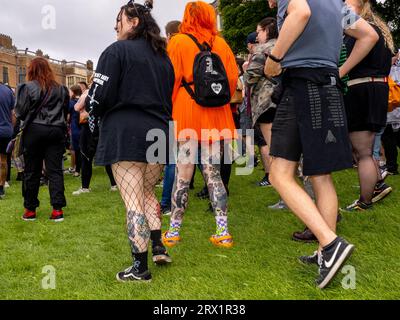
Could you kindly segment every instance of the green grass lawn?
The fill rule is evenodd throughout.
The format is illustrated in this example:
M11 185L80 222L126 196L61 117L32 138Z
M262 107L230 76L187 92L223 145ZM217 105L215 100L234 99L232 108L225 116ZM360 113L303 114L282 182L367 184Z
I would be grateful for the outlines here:
M173 261L172 265L165 267L150 266L154 281L149 284L120 284L115 279L115 274L131 264L130 251L125 230L125 211L118 193L110 193L104 168L96 168L92 182L92 193L73 198L72 192L80 187L80 180L66 175L66 191L68 206L65 211L65 222L57 225L47 220L51 211L47 187L41 188L40 197L42 204L38 212L38 220L32 224L21 221L22 209L21 185L13 180L11 188L7 190L7 198L0 203L0 299L155 299L159 300L180 299L382 299L400 299L400 245L399 241L400 229L400 176L390 177L386 181L394 188L394 192L372 210L364 213L346 213L339 227L339 233L356 245L356 251L347 263L356 269L356 289L345 290L341 284L344 274L340 274L326 290L322 291L315 287L314 280L317 275L317 267L300 265L296 257L315 251L316 245L297 243L291 240L291 233L304 228L290 211L274 212L265 207L278 201L278 195L272 188L258 188L255 183L262 178L262 172L258 167L252 176L232 176L230 203L230 230L234 237L236 245L233 249L214 248L207 240L215 230L214 217L206 211L208 202L196 199L194 195L202 186L201 176L197 175L196 190L192 192L182 231L183 243L169 251ZM358 190L356 173L351 170L334 175L341 205L350 204L357 196ZM46 290L42 289L42 268L49 265L56 269L56 290ZM164 230L168 222L165 218Z

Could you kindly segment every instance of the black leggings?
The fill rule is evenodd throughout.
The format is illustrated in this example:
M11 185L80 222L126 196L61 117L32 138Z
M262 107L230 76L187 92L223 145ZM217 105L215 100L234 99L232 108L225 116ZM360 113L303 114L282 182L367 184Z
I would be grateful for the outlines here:
M375 132L367 131L357 131L350 133L350 138L353 148L354 155L357 161L358 167L358 171L360 187L360 200L368 204L372 202L373 193L377 182L381 179L378 166L376 162L373 157L373 149L375 137Z
M393 131L392 125L390 123L386 128L384 133L382 137L382 142L385 152L387 169L391 172L396 173L398 172L398 148L400 148L400 131Z
M11 181L11 154L7 154L7 167L8 169L7 174L6 181Z
M93 161L97 148L98 138L92 134L90 130L88 125L82 126L80 141L81 165L81 174L82 188L89 189L92 176L93 166ZM111 166L106 166L106 171L109 178L111 186L117 186L112 172Z

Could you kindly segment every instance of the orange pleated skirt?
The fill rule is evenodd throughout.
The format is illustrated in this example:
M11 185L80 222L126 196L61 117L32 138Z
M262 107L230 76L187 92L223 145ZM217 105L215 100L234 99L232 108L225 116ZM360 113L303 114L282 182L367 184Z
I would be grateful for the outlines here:
M176 102L173 106L173 119L175 123L175 136L178 141L184 141L188 139L191 139L199 141L207 141L211 142L216 141L237 139L237 133L231 109L229 104L222 107L216 107L212 108L199 106L189 95L184 88L180 88L177 97Z

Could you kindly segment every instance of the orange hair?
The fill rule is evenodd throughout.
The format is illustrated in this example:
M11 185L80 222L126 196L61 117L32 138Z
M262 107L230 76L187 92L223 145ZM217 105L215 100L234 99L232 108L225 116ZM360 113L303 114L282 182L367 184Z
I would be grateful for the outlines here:
M193 35L197 38L200 43L206 42L211 45L214 41L216 35L218 35L217 25L217 21L215 9L210 5L202 1L196 1L190 2L186 5L183 21L180 28L180 33L188 33Z

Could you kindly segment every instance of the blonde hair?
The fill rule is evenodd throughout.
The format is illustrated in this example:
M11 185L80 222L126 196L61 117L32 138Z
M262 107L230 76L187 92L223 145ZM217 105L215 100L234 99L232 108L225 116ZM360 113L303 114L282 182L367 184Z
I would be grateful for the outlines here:
M361 11L360 16L368 22L373 25L374 25L379 28L385 40L386 45L391 51L393 53L395 52L395 48L393 38L390 30L388 26L387 25L378 14L373 11L371 4L369 0L359 0Z

